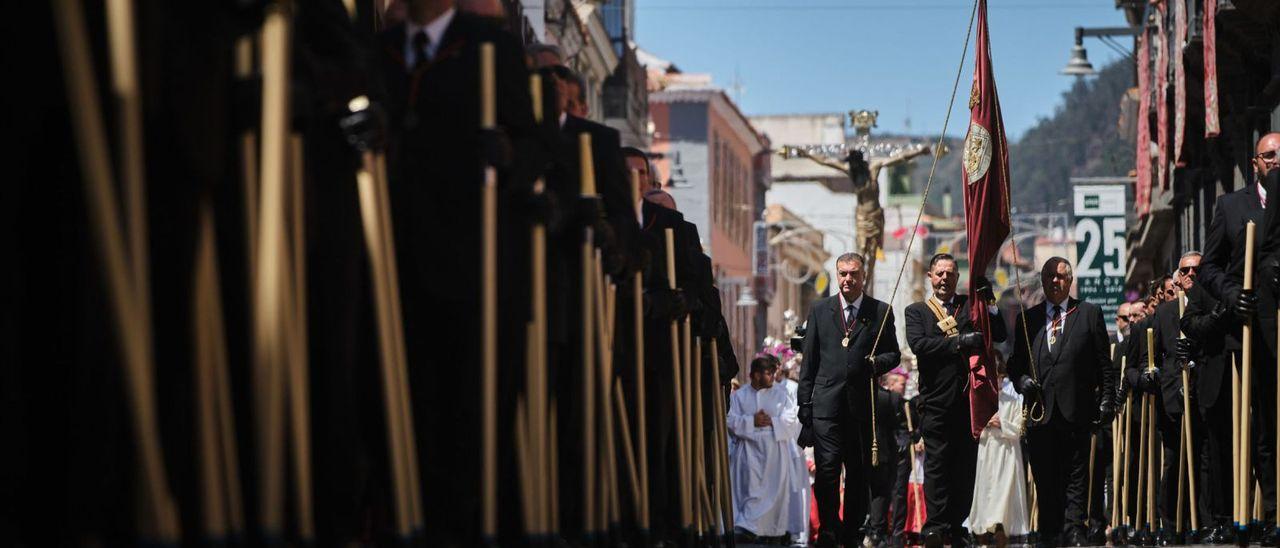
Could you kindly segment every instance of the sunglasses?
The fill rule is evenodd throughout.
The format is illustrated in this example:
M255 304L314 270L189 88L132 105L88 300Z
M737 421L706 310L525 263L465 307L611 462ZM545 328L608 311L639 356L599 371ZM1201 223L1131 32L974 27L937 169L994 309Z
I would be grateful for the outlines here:
M1178 272L1184 275L1186 275L1192 272L1196 272L1199 268L1196 266L1188 266L1184 267L1178 268Z
M1128 321L1131 317L1132 316L1128 315L1117 314L1116 317L1118 319L1122 319Z
M1260 153L1258 153L1255 157L1263 160L1270 161L1275 160L1278 154L1278 150L1274 149Z

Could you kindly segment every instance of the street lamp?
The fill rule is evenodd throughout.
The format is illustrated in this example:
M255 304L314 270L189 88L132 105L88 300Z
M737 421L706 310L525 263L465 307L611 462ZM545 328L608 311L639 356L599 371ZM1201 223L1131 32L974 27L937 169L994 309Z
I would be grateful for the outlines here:
M1134 27L1114 27L1092 28L1076 27L1074 31L1074 43L1072 47L1068 63L1059 73L1066 75L1080 77L1095 75L1097 72L1087 57L1087 52L1083 45L1083 40L1085 36L1097 37L1106 44L1127 57L1132 57L1129 53L1122 50L1109 39L1113 36L1137 36L1142 30L1141 26Z

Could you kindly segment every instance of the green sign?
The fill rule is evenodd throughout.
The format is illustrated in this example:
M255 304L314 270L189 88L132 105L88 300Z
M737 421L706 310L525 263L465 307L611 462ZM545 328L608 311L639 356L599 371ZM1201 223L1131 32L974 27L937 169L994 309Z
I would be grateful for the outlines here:
M1082 185L1075 186L1075 198L1074 202L1076 254L1075 278L1078 298L1092 303L1102 308L1105 318L1113 331L1115 313L1122 299L1125 280L1126 254L1125 248L1126 222L1125 186L1119 185Z

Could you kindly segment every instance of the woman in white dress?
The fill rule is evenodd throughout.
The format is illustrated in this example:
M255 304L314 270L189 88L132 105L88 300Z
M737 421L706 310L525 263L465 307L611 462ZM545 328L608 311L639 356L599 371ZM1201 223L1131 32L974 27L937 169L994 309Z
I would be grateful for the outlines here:
M1023 426L1022 399L1005 376L1002 363L1000 369L1000 391L998 397L998 411L988 423L980 437L973 501L968 521L969 527L976 537L993 533L1001 545L1008 537L1027 535L1029 527L1025 474L1020 439Z

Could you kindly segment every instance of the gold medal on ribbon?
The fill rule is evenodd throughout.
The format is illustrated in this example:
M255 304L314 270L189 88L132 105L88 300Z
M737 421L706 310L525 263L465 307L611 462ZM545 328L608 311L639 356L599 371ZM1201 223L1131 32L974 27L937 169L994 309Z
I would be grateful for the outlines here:
M841 342L842 346L843 347L847 348L849 344L850 340L848 336L847 336L843 338Z

